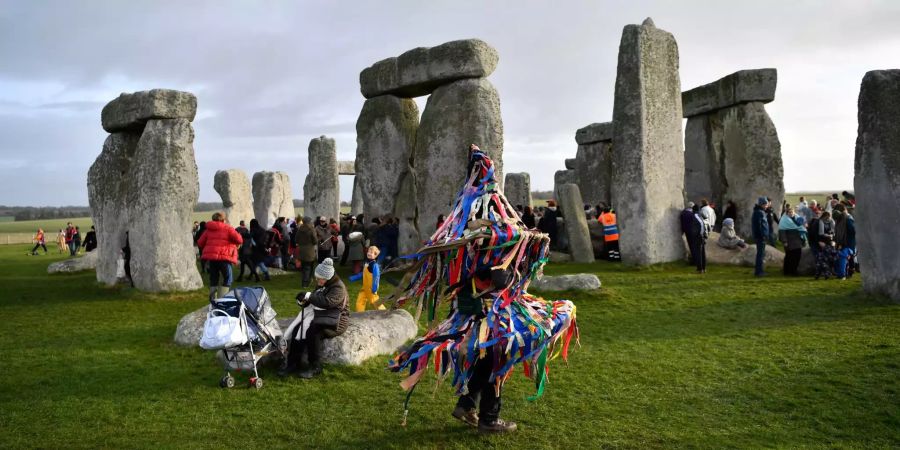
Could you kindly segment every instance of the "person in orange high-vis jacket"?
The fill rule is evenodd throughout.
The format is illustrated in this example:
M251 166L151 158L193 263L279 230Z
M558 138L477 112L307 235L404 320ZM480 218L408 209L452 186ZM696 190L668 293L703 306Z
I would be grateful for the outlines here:
M598 220L603 227L604 239L604 249L607 254L607 260L612 261L621 261L621 257L619 251L619 231L617 225L616 216L610 207L605 207Z
M43 230L39 228L37 232L33 238L33 241L35 244L30 254L33 255L38 255L38 248L42 247L46 255L48 252L45 241L45 234Z

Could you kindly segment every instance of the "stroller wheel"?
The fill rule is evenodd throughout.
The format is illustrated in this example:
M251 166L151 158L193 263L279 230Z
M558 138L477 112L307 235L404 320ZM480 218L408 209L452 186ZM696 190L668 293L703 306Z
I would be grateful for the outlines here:
M227 374L220 380L219 385L222 388L233 388L235 384L235 379L229 374Z
M255 387L257 390L262 388L263 386L263 379L258 377L254 378L250 378L250 385L251 387Z

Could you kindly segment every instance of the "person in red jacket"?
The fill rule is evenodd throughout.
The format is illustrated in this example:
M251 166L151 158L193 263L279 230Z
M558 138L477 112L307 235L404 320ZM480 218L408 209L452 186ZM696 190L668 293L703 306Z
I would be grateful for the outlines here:
M206 229L198 241L198 246L202 249L201 260L208 262L210 285L210 300L224 296L231 286L233 278L232 265L238 263L238 248L243 242L241 235L232 227L225 222L226 218L225 214L217 212L212 215L212 221L206 223ZM222 285L218 285L221 279Z

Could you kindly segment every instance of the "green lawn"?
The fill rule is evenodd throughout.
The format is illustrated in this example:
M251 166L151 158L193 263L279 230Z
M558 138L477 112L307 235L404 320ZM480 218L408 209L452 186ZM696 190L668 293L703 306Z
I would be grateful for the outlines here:
M45 265L59 256L27 257L24 246L0 246L0 280L6 293L0 299L0 341L3 381L0 385L0 448L331 448L661 448L684 447L719 448L863 448L900 446L900 306L861 294L858 276L845 282L784 278L776 274L761 280L750 276L751 269L714 266L704 277L682 264L637 270L609 264L547 266L547 274L595 271L605 283L601 294L567 295L577 303L582 345L571 353L569 366L555 360L544 398L532 403L525 399L534 389L518 370L504 392L503 417L519 422L520 431L510 436L481 437L449 416L454 400L449 385L436 387L430 374L414 394L407 428L400 427L403 394L397 385L400 377L383 369L387 356L358 367L327 367L323 377L310 381L276 378L271 369L262 374L268 383L260 392L242 387L224 391L216 385L221 372L211 352L175 347L171 341L179 317L205 304L205 294L151 295L124 288L98 287L92 273L47 276ZM296 273L265 284L282 316L295 314Z

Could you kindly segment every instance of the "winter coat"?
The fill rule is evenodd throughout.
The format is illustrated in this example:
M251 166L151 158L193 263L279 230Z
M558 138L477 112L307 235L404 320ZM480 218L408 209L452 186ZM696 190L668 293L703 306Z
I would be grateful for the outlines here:
M703 218L707 225L707 230L710 231L714 229L716 225L717 220L717 216L715 210L711 206L707 205L700 208L700 214L702 218Z
M523 214L521 217L522 221L525 225L526 227L530 229L534 229L536 226L535 216L532 212L531 214Z
M207 223L206 229L198 241L198 246L203 249L201 259L207 261L226 261L234 264L238 264L238 255L237 248L244 242L239 233L233 227L223 222L211 221Z
M682 233L689 239L693 239L695 235L691 232L694 225L694 212L690 208L686 208L680 212L680 220Z
M754 208L751 219L752 233L754 240L759 241L765 241L769 236L769 226L765 211L761 206L757 205Z
M256 228L251 228L250 233L254 244L252 250L252 260L257 264L264 261L268 255L268 250L265 246L265 243L267 235L267 231L261 227Z
M313 291L309 298L309 303L318 308L313 319L313 323L324 326L337 326L341 315L349 315L349 311L348 307L349 299L347 289L339 277L335 275L322 286ZM344 330L338 330L339 333Z
M85 251L90 252L97 248L97 240L95 231L89 231L86 235L84 243Z
M317 239L318 249L322 251L329 251L332 249L331 236L331 229L327 226L321 226L317 225L315 228Z
M298 249L298 256L300 261L307 262L315 261L317 258L318 239L316 230L309 224L303 224L298 226L295 235L295 242L294 242Z
M364 244L364 238L356 241L349 241L347 245L348 245L348 261L361 261L365 259ZM359 232L364 234L364 226L360 224L357 224L352 227L351 232Z
M735 249L745 242L740 238L736 234L734 227L733 222L729 225L725 225L723 220L723 224L717 244L721 247L728 249Z
M541 231L549 235L552 241L556 238L558 233L557 218L558 214L556 209L548 206L544 211L543 215L538 226Z

